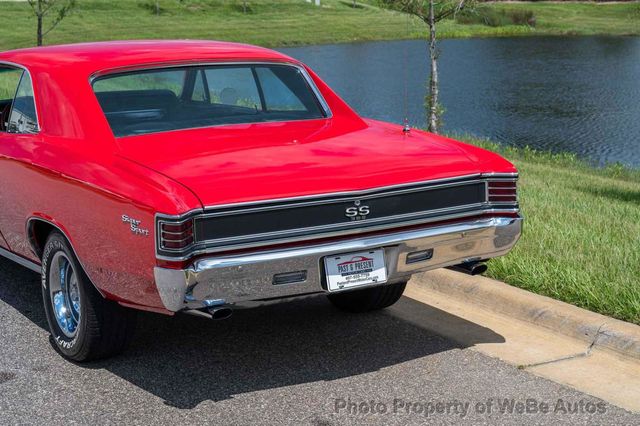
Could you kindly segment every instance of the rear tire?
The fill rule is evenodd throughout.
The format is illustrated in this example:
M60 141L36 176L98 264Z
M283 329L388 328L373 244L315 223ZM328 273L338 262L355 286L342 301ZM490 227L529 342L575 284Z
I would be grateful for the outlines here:
M388 284L376 287L327 295L328 299L338 308L345 311L359 313L383 309L392 305L398 301L404 292L407 282L393 284Z
M73 361L81 362L110 357L123 351L134 332L136 312L121 306L115 302L104 299L89 280L65 237L58 232L53 232L48 238L43 252L42 265L42 290L45 312L54 344L57 350L66 358Z

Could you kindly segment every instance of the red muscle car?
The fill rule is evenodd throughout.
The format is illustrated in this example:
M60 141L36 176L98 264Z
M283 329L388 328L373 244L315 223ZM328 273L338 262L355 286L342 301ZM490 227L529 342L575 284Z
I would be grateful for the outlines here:
M281 53L249 45L202 41L139 41L79 44L0 52L0 254L41 273L44 307L53 338L62 355L77 362L109 356L122 350L133 330L136 309L172 314L182 311L215 319L228 317L233 309L302 295L325 294L339 308L356 312L385 308L398 300L413 273L450 266L472 270L482 261L508 253L521 235L521 219L516 194L517 170L500 156L447 138L360 117L305 65Z

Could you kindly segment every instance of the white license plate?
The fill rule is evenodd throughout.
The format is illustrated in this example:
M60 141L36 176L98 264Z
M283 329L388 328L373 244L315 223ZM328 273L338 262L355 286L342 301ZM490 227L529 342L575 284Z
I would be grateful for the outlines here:
M385 264L383 249L377 249L366 251L339 255L329 256L325 258L325 268L328 286L328 291L337 291L370 284L377 283L385 283L387 280L387 272Z

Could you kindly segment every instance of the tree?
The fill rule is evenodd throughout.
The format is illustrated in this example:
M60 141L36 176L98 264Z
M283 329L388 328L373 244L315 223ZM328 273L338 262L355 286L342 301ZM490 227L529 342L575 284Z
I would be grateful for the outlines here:
M439 103L439 98L438 59L439 53L437 49L436 27L437 23L447 18L453 17L461 10L466 7L468 8L474 0L379 0L383 7L400 11L417 17L427 24L429 31L430 80L429 81L429 88L426 100L428 130L434 133L438 133L441 113L441 107Z
M43 37L56 28L59 23L69 14L76 5L76 0L27 0L33 11L33 12L37 19L37 45L42 47L43 41ZM53 15L53 18L47 30L44 30L44 19L49 15Z

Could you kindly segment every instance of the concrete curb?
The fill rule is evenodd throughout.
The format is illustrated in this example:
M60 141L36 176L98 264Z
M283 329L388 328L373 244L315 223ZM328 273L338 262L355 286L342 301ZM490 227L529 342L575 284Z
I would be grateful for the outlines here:
M480 276L472 276L444 269L440 269L415 276L411 281L415 284L471 304L475 304L492 311L546 328L560 334L586 342L593 348L605 349L640 361L640 326L618 320L588 311L569 304L523 290L495 280Z

